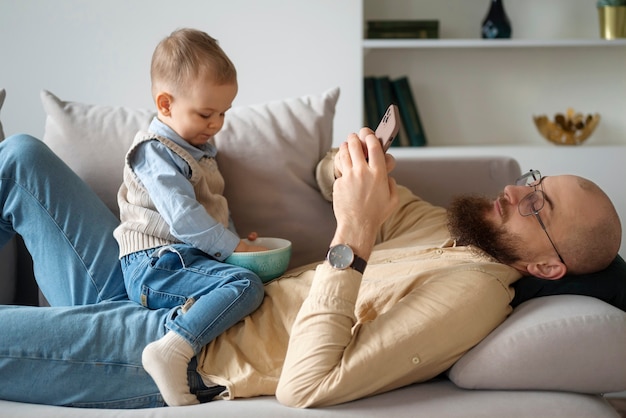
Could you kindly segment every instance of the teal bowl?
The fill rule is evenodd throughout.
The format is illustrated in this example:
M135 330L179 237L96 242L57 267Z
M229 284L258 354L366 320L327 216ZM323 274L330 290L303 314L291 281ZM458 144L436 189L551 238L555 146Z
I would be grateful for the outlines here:
M257 274L264 283L281 276L287 269L291 255L291 242L285 239L266 237L260 237L252 242L244 239L247 243L262 246L268 248L268 251L250 252L239 252L231 254L225 261L226 263L236 265L252 271Z

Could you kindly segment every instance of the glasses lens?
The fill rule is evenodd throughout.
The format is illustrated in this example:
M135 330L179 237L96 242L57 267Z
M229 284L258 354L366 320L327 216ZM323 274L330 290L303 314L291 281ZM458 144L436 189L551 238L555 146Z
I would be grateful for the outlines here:
M519 213L523 216L528 216L536 214L543 208L544 204L544 200L543 191L537 190L530 193L523 198L520 202L518 206Z

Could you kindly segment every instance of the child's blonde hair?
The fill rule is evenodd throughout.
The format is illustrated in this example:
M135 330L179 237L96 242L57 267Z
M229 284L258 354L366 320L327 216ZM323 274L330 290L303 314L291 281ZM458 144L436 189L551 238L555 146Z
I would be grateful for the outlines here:
M200 77L210 77L217 85L222 85L236 82L237 76L236 70L234 65L219 45L217 41L206 33L195 29L183 28L173 32L158 44L152 56L151 71L152 95L156 95L158 91L164 88L174 90L170 93L179 93L185 90L189 84L195 81Z

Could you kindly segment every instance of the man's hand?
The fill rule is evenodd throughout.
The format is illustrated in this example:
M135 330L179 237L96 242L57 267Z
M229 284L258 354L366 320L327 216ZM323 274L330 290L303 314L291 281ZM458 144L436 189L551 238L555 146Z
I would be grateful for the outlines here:
M370 128L364 127L359 132L358 136L361 141L365 158L368 159L368 149L365 140L366 136L373 133L373 132ZM341 177L343 170L342 171L341 161L338 152L334 158L334 170L335 178ZM387 173L390 173L395 167L395 160L393 156L389 154L385 153L385 161L387 168Z
M393 211L398 202L395 180L387 175L395 165L395 159L383 152L380 142L369 128L362 128L358 136L352 133L346 142L342 144L335 158L335 168L340 170L341 176L334 182L333 195L333 204L337 225L337 229L331 244L347 243L353 248L356 254L367 260L371 253L377 232L382 224Z

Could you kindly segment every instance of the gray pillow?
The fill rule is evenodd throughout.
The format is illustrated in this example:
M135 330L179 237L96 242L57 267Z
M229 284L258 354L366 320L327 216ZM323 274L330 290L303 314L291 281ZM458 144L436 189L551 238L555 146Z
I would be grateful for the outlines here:
M532 299L523 303L516 308L509 318L475 347L463 356L449 371L449 378L460 387L468 389L519 390L546 390L597 393L617 392L626 390L626 312L595 298L577 295L557 295Z

